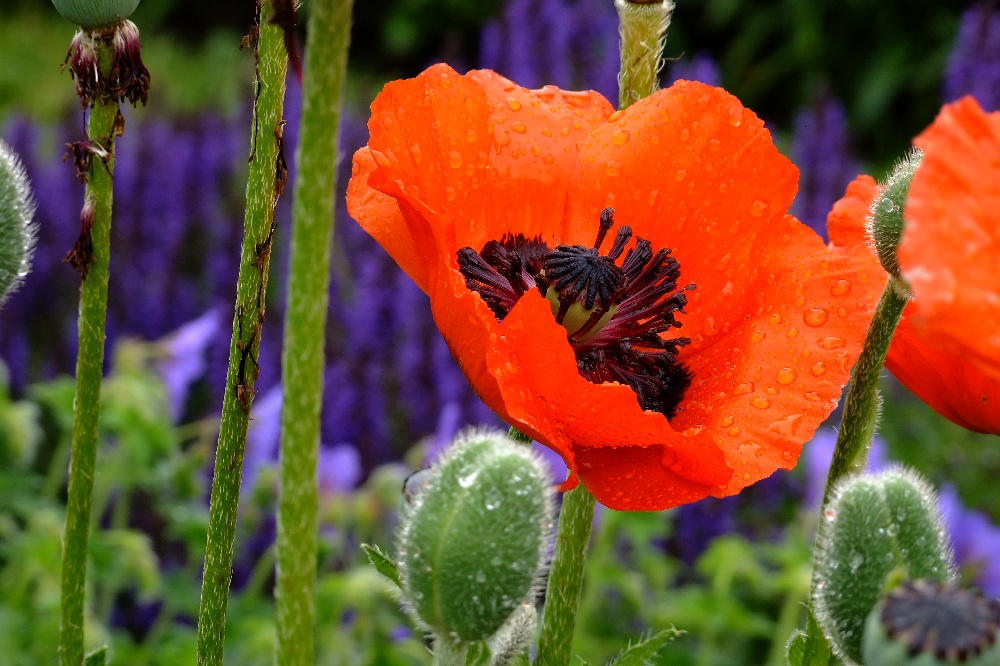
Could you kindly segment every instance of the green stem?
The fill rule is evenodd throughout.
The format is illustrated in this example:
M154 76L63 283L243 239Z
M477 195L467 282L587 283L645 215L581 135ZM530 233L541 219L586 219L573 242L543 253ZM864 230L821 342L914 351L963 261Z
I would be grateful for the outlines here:
M112 212L115 122L119 108L117 100L101 100L91 109L87 126L88 139L108 151L108 158L94 157L86 178L85 205L93 205L91 237L93 260L81 284L78 326L78 350L72 438L70 457L66 520L62 559L62 590L59 655L62 666L79 666L84 661L84 610L89 534L92 510L104 348L109 270L111 216ZM108 62L112 56L110 43L96 39L99 63Z
M297 168L282 371L283 403L281 422L280 467L281 474L277 540L277 642L276 663L285 666L310 666L315 663L315 586L317 553L318 499L316 473L319 438L331 240L333 231L339 120L345 79L353 0L315 0L310 4L300 136L296 158Z
M673 0L638 1L634 0L616 0L615 5L619 15L619 30L621 46L621 69L619 75L619 109L623 110L640 99L647 97L659 88L659 74L663 63L662 53L666 32L674 6Z
M592 527L595 504L594 496L582 485L564 494L555 548L546 591L546 599L535 666L565 666L569 664L576 621L583 585L587 551Z
M258 20L259 34L257 48L257 93L252 131L243 245L237 288L237 297L212 487L207 544L198 623L197 662L199 666L222 666L226 613L231 575L238 503L250 410L258 368L255 360L258 353L273 230L274 209L277 198L282 108L287 61L282 28L267 22L273 6L267 2L262 5Z
M465 666L467 660L468 646L470 644L460 641L452 641L446 636L442 636L435 634L433 646L434 650L433 655L432 666Z
M879 411L879 399L877 393L877 386L890 342L908 299L905 285L891 276L878 303L866 337L863 349L854 369L851 384L846 398L842 420L824 494L824 505L835 483L848 473L862 469L866 462Z

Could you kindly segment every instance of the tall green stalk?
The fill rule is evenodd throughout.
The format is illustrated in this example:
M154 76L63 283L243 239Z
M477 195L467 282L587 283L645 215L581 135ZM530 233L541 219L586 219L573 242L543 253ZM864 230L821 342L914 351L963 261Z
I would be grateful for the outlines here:
M263 316L276 202L284 180L284 160L281 150L282 112L287 60L282 29L267 22L274 8L269 0L258 6L256 57L257 61L257 81L253 120L243 246L237 288L237 297L212 488L206 555L198 622L197 663L201 666L221 666L223 659L226 613L231 575L238 503L250 410L258 368L256 362Z
M546 591L546 599L537 654L535 661L535 666L565 666L571 662L572 644L583 585L587 551L593 522L595 498L582 484L575 489L564 494L560 516L556 543Z
M310 666L315 663L315 589L318 521L316 468L319 437L331 239L333 230L339 123L345 79L353 0L314 0L310 5L299 144L296 157L297 175L294 197L292 241L282 368L283 403L281 421L280 470L281 475L277 540L277 630L276 663L285 666Z
M891 340L900 319L901 313L908 301L906 285L896 278L890 276L877 306L865 340L863 349L855 367L845 402L842 420L835 448L824 495L824 505L837 481L850 472L862 469L866 462L878 415L879 405L877 386Z
M619 75L619 109L624 110L632 104L650 95L659 88L659 75L663 64L662 53L667 29L674 6L673 0L616 0L615 4L619 17L619 31L621 47L621 67Z
M87 173L84 208L92 210L92 225L90 231L91 251L84 254L82 276L78 322L78 350L65 531L63 541L61 581L62 588L59 656L62 666L79 666L84 661L84 609L89 539L97 448L109 273L110 237L113 192L114 140L119 103L116 99L101 99L90 109L87 127L88 141L103 148L107 157L94 156ZM110 43L100 39L96 43L98 63L110 65L113 54Z

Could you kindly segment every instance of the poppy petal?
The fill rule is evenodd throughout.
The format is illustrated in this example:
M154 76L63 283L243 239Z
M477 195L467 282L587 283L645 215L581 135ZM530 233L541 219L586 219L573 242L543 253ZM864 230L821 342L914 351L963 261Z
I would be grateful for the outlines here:
M923 162L912 180L905 211L906 223L898 251L900 266L921 307L912 320L926 335L959 341L966 349L1000 373L1000 284L996 270L1000 262L1000 225L996 219L1000 206L1000 112L986 114L970 96L944 107L936 121L913 142L924 151Z
M703 426L714 435L735 473L725 494L732 494L781 468L793 468L803 444L836 406L859 353L871 315L865 291L849 260L825 248L821 239L809 228L790 216L757 237L746 263L755 267L754 277L741 304L747 314L707 345L682 358L696 377L672 425L676 428Z

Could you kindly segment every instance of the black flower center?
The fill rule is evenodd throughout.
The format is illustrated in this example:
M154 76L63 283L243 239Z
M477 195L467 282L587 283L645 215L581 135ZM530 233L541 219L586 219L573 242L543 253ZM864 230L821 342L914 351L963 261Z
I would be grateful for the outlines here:
M986 598L977 591L960 589L927 580L919 580L902 584L887 597L881 616L883 626L890 639L904 642L911 657L921 654L934 654L937 658L962 662L979 655L994 643L1000 624L1000 602Z
M681 267L666 248L654 253L650 242L637 237L633 247L625 251L633 236L629 226L621 226L607 255L600 254L601 245L614 224L612 208L602 210L598 234L593 247L559 245L553 250L538 238L528 239L519 234L487 242L479 253L468 247L458 250L458 263L468 288L480 295L501 322L524 293L535 288L549 300L555 320L567 330L567 338L575 352L580 375L592 383L621 382L633 388L642 409L657 411L672 419L691 381L691 373L676 360L680 348L691 342L686 337L666 338L663 334L681 325L674 316L687 304L686 292L695 286L677 287Z

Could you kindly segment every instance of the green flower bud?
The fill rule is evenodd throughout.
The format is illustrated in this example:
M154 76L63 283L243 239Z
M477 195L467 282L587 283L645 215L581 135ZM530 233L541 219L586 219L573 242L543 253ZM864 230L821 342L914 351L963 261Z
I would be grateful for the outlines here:
M481 641L493 636L535 591L551 537L553 509L552 482L543 463L534 453L497 432L474 430L462 434L422 480L422 490L412 496L405 507L398 535L398 564L406 605L418 623L441 637L450 637L464 642Z
M68 21L85 29L90 30L112 26L123 20L128 19L136 9L140 0L51 0L58 12Z
M35 241L35 231L32 219L35 208L27 177L18 158L6 144L0 141L0 306L19 285L30 269L30 261Z
M867 617L864 635L864 663L874 666L934 666L961 663L965 666L994 666L1000 662L1000 601L985 598L980 591L959 589L925 579L903 584L891 592Z
M903 468L893 468L879 475L861 475L845 478L834 489L824 511L817 539L816 574L812 600L815 614L836 653L849 664L860 662L864 621L883 594L887 578L892 574L903 579L925 578L949 583L954 576L951 553L944 534L933 488L914 472Z
M892 277L900 278L900 273L897 260L897 251L904 225L903 213L911 180L922 160L922 151L914 150L898 163L884 185L883 193L872 202L869 217L869 233L874 242L877 254L883 267Z

